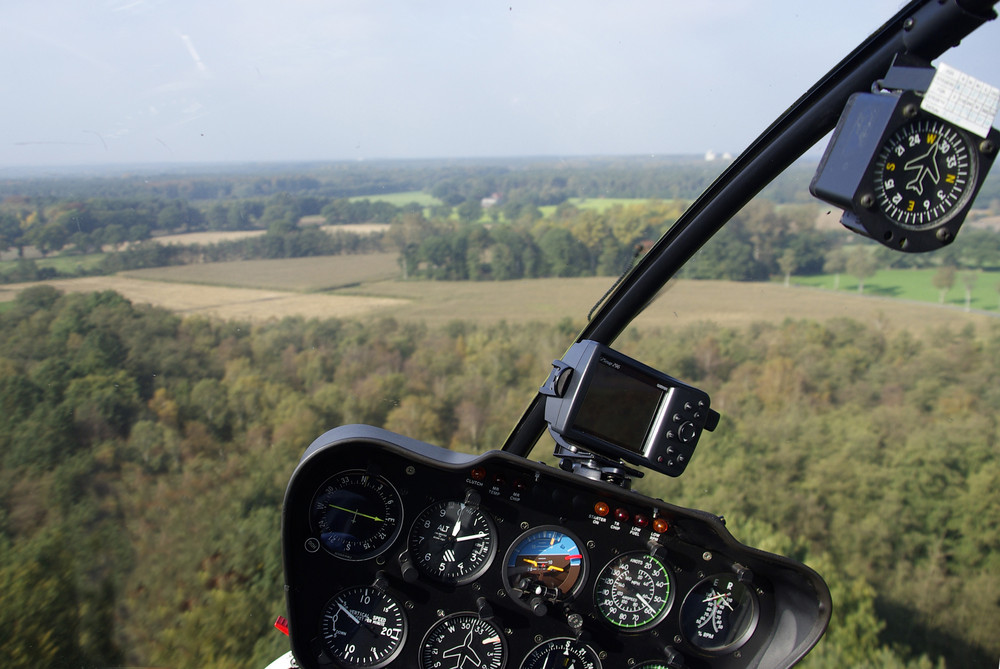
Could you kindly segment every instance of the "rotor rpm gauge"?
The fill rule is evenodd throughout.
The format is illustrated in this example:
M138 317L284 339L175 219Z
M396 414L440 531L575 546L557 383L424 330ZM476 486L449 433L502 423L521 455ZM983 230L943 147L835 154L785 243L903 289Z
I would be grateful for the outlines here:
M607 564L598 577L594 592L596 606L606 621L624 631L636 632L651 628L660 622L668 612L673 600L670 575L664 564L655 557L640 551L621 555Z
M421 645L420 654L420 669L463 669L467 668L490 669L502 669L506 661L506 642L503 634L498 625L471 612L464 612L450 615L435 623L426 634Z
M692 645L706 652L728 652L741 646L751 637L756 627L760 615L755 593L751 589L729 574L720 574L702 579L686 596L680 610L680 623L683 634Z
M875 198L884 215L899 225L914 229L942 225L963 209L973 195L977 179L977 151L966 133L955 126L935 117L925 116L903 124L884 141L876 156L873 173Z
M553 669L557 667L561 669L601 669L602 665L596 651L588 645L568 637L550 639L543 642L531 650L520 665L520 669Z
M320 638L326 651L344 666L351 668L376 668L385 666L397 656L402 648L407 629L407 622L401 605L391 596L374 585L350 587L341 591L328 602L323 611L320 624Z
M427 507L415 520L409 535L409 549L417 568L434 580L457 585L467 583L475 579L489 567L495 555L497 547L496 530L493 522L488 515L476 506L460 501L442 501Z
M362 560L379 555L390 546L400 532L402 516L402 503L398 491L385 479L359 469L339 473L325 482L315 494L311 505L310 518L312 528L318 535L323 546L335 556L349 560Z

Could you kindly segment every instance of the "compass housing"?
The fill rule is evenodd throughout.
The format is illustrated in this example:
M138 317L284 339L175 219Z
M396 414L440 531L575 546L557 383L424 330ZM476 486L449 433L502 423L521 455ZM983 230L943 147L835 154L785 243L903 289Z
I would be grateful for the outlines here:
M843 209L842 223L853 231L871 238L888 247L905 252L925 252L942 248L954 240L995 158L1000 133L993 127L985 139L978 138L952 123L920 108L921 97L915 90L898 93L858 93L850 98L810 186L810 192L818 198Z

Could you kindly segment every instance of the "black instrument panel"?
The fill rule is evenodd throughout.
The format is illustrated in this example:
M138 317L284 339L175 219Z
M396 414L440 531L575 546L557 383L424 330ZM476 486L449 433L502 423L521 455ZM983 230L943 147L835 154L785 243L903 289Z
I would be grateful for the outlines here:
M457 669L626 668L791 666L818 641L830 618L830 595L819 575L799 563L738 544L714 515L678 507L611 485L498 451L476 457L457 453L368 426L343 426L321 436L310 446L288 484L282 518L282 539L291 647L301 667Z

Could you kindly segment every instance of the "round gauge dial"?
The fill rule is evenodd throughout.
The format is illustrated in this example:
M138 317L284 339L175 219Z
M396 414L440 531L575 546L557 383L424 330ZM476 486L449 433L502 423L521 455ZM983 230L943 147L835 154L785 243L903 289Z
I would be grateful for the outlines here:
M755 630L759 615L756 597L753 590L726 573L704 578L687 594L681 607L680 618L681 630L689 642L696 647L708 652L723 652L736 649L747 641Z
M396 489L384 478L369 474L362 470L341 472L325 482L316 493L311 506L310 517L313 530L317 533L323 546L335 556L350 560L361 560L376 556L388 548L400 532L402 516L402 502Z
M601 669L602 665L597 653L590 646L570 638L555 638L543 642L531 650L520 665L520 669L553 669L557 667L561 669Z
M635 552L619 556L607 564L598 577L595 588L595 603L603 618L613 625L627 631L640 631L655 626L666 616L673 600L670 575L665 565L655 557L642 552Z
M418 569L435 580L456 585L470 582L488 568L496 553L496 530L492 520L478 507L458 501L443 501L426 508L415 520L409 535L409 550Z
M324 648L344 666L352 668L375 668L385 666L397 656L402 648L407 629L407 623L402 606L391 596L375 586L354 586L341 591L328 602L323 611L320 624L320 635Z
M916 229L938 225L947 221L960 211L973 195L977 179L977 151L965 133L947 122L931 117L924 117L907 122L892 133L876 154L873 175L876 200L884 215L897 224Z
M461 669L474 667L480 669L501 669L505 665L507 652L505 639L499 627L493 621L481 619L476 613L456 613L442 619L433 625L425 636L420 648L420 669Z
M550 600L565 599L575 594L584 581L586 562L578 540L570 534L555 526L543 526L536 529L527 531L518 538L507 552L503 576L505 584L509 589L524 591L532 590Z

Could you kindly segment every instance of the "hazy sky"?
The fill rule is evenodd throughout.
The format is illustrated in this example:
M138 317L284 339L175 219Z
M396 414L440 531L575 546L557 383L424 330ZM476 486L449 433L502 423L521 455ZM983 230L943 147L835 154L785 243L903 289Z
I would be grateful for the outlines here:
M4 0L0 5L0 169L18 166L223 161L273 161L534 155L653 154L739 152L803 91L901 7L897 0L706 0L686 3L679 0L453 0ZM1000 22L992 22L941 60L994 85L1000 85Z

